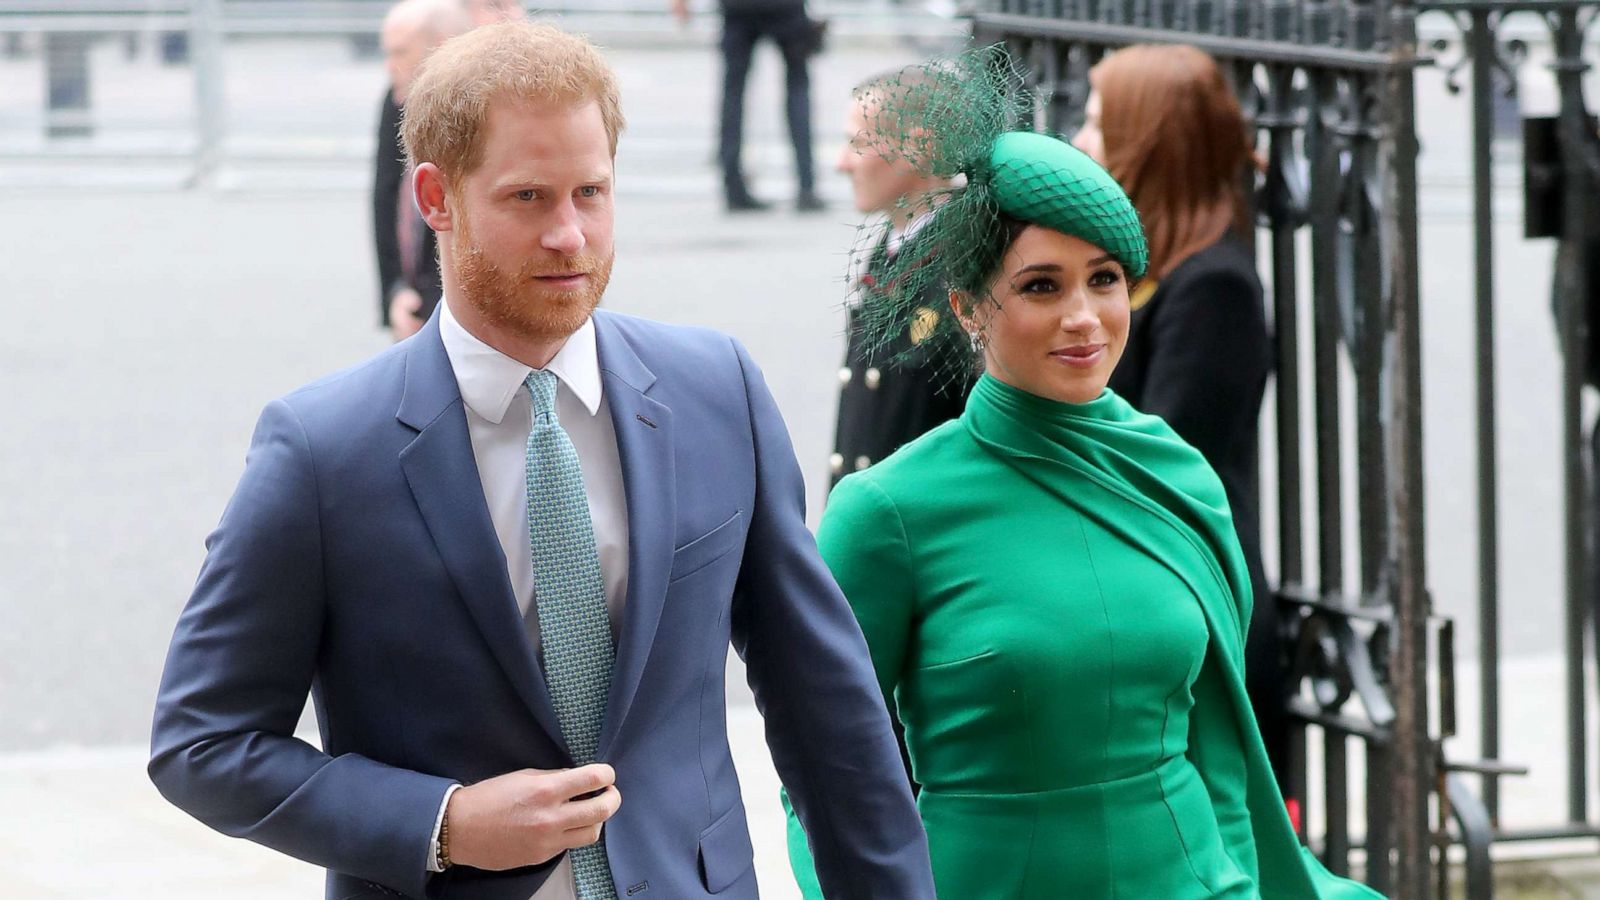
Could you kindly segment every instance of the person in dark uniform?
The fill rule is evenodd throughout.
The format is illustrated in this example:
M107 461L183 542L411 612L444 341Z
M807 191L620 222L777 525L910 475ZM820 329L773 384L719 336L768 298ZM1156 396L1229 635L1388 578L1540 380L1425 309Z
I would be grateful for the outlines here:
M1270 760L1293 816L1298 814L1299 799L1288 795L1289 722L1286 710L1289 689L1278 614L1265 574L1260 546L1258 467L1259 415L1273 356L1261 285L1248 243L1240 174L1256 162L1236 97L1213 59L1197 48L1136 46L1111 53L1092 70L1085 125L1072 142L1107 167L1129 193L1149 236L1150 274L1131 297L1131 325L1124 355L1109 387L1141 411L1159 416L1206 458L1223 483L1252 582L1254 603L1246 650L1246 685Z
M950 347L931 340L940 316L949 314L948 289L934 282L924 287L924 310L894 346L869 347L859 320L862 300L882 277L887 263L899 254L917 253L917 232L935 213L936 198L951 185L948 179L929 178L892 153L878 152L884 143L872 120L876 94L912 76L889 72L858 85L846 121L847 144L835 168L850 178L855 205L861 213L888 216L889 228L871 248L866 262L854 276L845 362L838 375L841 385L834 453L830 459L830 487L848 473L863 470L929 430L961 413L970 383L968 362L951 358Z
M428 52L445 40L469 29L473 22L460 0L402 0L386 14L380 39L391 84L383 100L378 131L372 203L379 292L379 321L398 341L416 332L434 311L442 292L434 233L426 226L411 199L410 179L398 139L404 101L414 76Z
M731 212L761 211L770 208L770 204L755 197L750 191L741 166L745 91L754 47L763 37L770 39L782 53L786 72L786 116L794 151L797 185L796 210L813 213L826 207L815 191L808 58L818 49L818 34L806 13L803 0L720 0L723 20L720 44L724 67L721 100L719 160L723 174L726 208ZM681 22L687 22L689 14L687 0L671 0L671 9Z

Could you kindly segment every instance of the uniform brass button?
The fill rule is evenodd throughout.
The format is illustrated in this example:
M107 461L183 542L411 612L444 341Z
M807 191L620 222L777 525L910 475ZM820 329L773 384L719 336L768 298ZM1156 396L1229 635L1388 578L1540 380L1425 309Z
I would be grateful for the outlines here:
M868 368L865 373L865 382L868 389L875 390L878 388L881 380L881 373L879 369L875 368Z
M860 471L864 470L870 466L872 462L869 457L862 455L864 456L858 456L855 461L855 467L856 471Z
M853 370L848 367L844 367L839 370L838 377L841 385L848 385L851 381L853 377Z
M835 453L830 456L830 468L833 474L842 474L844 469L844 457L839 453Z

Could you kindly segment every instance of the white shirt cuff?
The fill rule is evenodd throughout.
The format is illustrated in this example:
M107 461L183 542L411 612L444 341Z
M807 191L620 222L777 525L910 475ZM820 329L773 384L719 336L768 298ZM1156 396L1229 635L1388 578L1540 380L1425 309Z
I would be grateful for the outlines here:
M443 871L438 864L440 847L439 842L444 819L449 801L454 792L463 786L459 784L453 784L448 788L440 805L433 828L426 864L426 871L430 873L437 873Z

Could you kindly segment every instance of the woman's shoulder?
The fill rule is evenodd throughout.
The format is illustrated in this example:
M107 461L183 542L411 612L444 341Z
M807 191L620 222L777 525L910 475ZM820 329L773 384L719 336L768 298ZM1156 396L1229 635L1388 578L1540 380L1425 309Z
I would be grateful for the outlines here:
M974 446L962 420L958 417L944 422L907 443L866 471L885 484L896 488L944 473L952 466L959 465Z
M941 494L943 483L964 477L974 445L960 418L947 421L925 433L867 469L845 476L829 497L829 509L842 502L853 506L887 504L897 507L914 506L922 499Z
M1236 238L1230 236L1188 257L1162 280L1147 307L1172 329L1185 330L1189 323L1214 326L1221 321L1230 322L1231 332L1256 342L1263 339L1266 332L1264 293L1251 252Z
M1195 252L1183 260L1162 280L1159 293L1170 294L1191 289L1198 284L1211 283L1246 288L1258 297L1262 290L1254 256L1242 240L1230 233L1211 245Z

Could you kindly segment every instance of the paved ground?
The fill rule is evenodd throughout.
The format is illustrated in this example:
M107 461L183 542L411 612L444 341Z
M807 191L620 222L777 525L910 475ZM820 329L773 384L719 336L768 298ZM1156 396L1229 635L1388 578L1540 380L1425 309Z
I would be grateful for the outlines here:
M337 43L288 46L261 41L230 50L230 163L207 190L178 191L185 165L123 159L130 146L183 150L190 76L103 48L96 61L108 138L77 148L100 163L36 153L37 61L0 61L0 258L9 284L0 339L0 510L0 653L0 808L27 813L0 817L0 897L311 897L318 876L310 868L208 832L162 803L142 776L143 742L165 642L202 556L201 541L234 484L255 414L270 397L379 349L363 187L380 76ZM728 219L718 212L710 166L714 69L706 49L631 47L615 53L631 125L620 157L618 268L607 303L620 310L722 328L742 338L765 368L811 482L813 507L820 498L839 352L841 278L854 220L838 178L822 183L837 205L829 214ZM1563 795L1559 540L1554 347L1548 316L1549 246L1521 241L1514 158L1506 157L1498 208L1505 571L1506 757L1534 764L1534 776L1506 787L1507 820L1542 825L1558 815ZM1424 269L1431 575L1439 610L1469 618L1473 599L1471 410L1470 241L1460 103L1425 81ZM762 883L769 896L788 896L770 765L761 748L758 721L735 663L730 673L730 723L750 803ZM819 161L830 162L849 85L913 55L910 47L883 41L850 45L815 67ZM779 199L791 192L775 59L763 55L751 94L751 167L762 192ZM1462 671L1463 734L1471 729L1470 671ZM1471 621L1459 639L1471 651Z
M322 896L322 870L247 842L214 833L164 801L141 774L146 754L138 747L118 747L89 750L54 750L0 756L0 799L13 813L0 828L0 837L7 845L0 853L0 897L15 900L300 900ZM782 900L799 897L787 868L782 811L777 802L778 783L762 744L760 719L751 705L730 708L730 737L747 804L762 896Z

